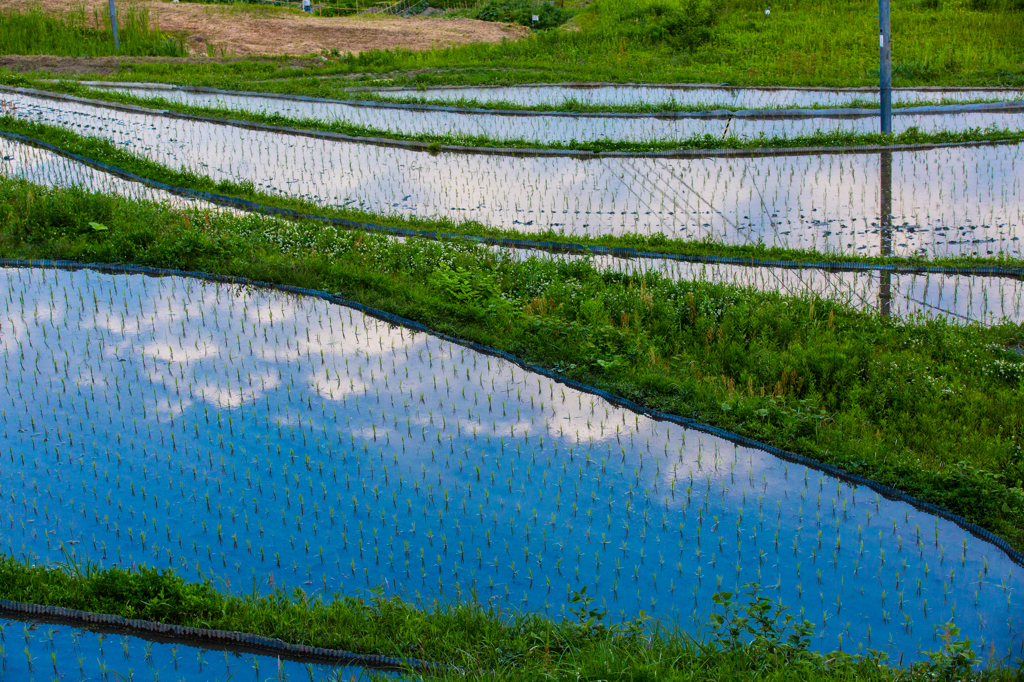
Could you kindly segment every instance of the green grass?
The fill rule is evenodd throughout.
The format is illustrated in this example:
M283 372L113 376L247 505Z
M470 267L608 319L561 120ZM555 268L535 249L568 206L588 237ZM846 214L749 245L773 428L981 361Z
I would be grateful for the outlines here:
M599 0L587 6L576 18L580 31L551 31L499 45L474 45L425 53L365 53L344 63L352 71L397 71L426 68L428 72L395 76L395 84L423 84L585 80L620 82L705 82L750 85L877 85L877 3L867 0L780 0L772 3L772 16L763 16L768 3L751 0L722 0L710 22L708 39L687 39L681 46L671 35L693 36L696 28L686 25L661 37L648 28L659 23L643 12L658 4L688 12L691 5L707 5L693 0ZM895 86L936 85L1018 84L1024 81L1024 48L1017 38L1024 29L1024 12L998 7L982 11L970 8L973 3L945 0L933 9L928 2L895 2L892 17ZM430 73L429 68L479 70L464 79L459 72ZM636 24L629 18L643 16Z
M403 50L365 52L356 57L343 56L313 71L320 75L359 76L354 79L330 79L316 86L303 79L311 75L309 68L289 68L287 60L217 63L125 65L115 79L151 80L250 90L254 80L277 79L283 91L334 96L352 84L423 85L585 81L630 82L708 82L738 85L877 86L877 4L871 0L773 0L770 18L762 14L768 3L755 0L720 0L703 36L701 22L678 21L679 35L690 36L683 46L664 28L676 26L671 11L666 20L652 20L649 11L655 4L685 14L692 0L605 0L588 5L564 28L536 32L521 40L414 52ZM968 0L906 0L892 6L894 85L1021 86L1024 82L1024 11L1011 9L1011 3ZM582 4L569 0L568 8Z
M120 50L115 49L109 18L98 14L89 22L83 6L73 10L63 17L48 16L37 10L26 12L7 11L0 15L0 54L17 55L63 55L89 57L114 55L182 57L187 54L181 37L170 36L150 27L148 9L129 5L120 9L118 20Z
M546 231L533 233L491 227L474 221L456 222L446 218L424 218L374 214L354 209L324 207L306 200L258 191L252 184L220 181L189 171L172 169L119 148L107 140L80 135L62 128L9 117L0 117L0 129L52 144L67 152L116 167L145 178L173 186L248 200L267 206L284 208L323 218L337 218L370 225L417 230L428 236L458 235L488 239L515 239L533 242L549 242L556 251L559 244L627 248L650 254L738 258L760 261L867 263L914 267L938 267L967 268L988 266L1015 269L1024 268L1024 259L1008 257L1004 254L992 256L962 255L933 258L889 256L883 257L768 246L762 243L741 245L725 244L710 240L670 239L660 233L649 235L607 235L591 237Z
M955 652L956 638L940 646L933 661L902 669L893 668L880 653L861 657L839 652L820 654L807 651L807 631L784 620L786 614L753 590L718 612L721 623L709 622L703 637L688 635L669 623L657 623L646 617L626 623L586 622L592 612L586 600L573 607L573 617L555 620L509 608L488 607L466 600L416 606L381 594L309 596L301 591L235 595L223 593L209 583L187 583L171 571L159 571L143 567L131 572L119 567L103 569L70 561L59 567L33 566L0 554L0 598L201 628L248 632L293 643L372 654L415 657L463 667L466 672L441 672L430 679L509 681L564 680L730 682L734 680L832 680L848 682L923 682L933 680L1020 680L1021 671L994 663L981 672L971 672L967 655ZM740 643L728 632L732 626L749 638Z
M846 469L947 508L997 533L1019 549L1024 548L1024 358L1012 350L1024 346L1024 328L1007 322L987 328L921 319L900 322L825 299L793 297L701 281L672 281L653 274L633 277L596 270L589 262L517 261L473 245L412 240L405 242L357 231L336 230L314 222L289 222L262 217L177 211L74 190L45 190L5 179L0 186L0 256L136 263L226 274L341 293L348 299L391 312L461 338L496 347L590 385L661 411L699 420ZM109 232L96 233L88 222L107 224Z

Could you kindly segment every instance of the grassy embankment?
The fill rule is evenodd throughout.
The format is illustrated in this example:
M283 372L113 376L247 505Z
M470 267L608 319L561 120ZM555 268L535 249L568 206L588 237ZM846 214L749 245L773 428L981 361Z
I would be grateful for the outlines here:
M632 82L708 82L741 85L864 86L877 85L877 4L870 0L723 0L713 4L708 0L597 0L582 7L566 26L536 33L521 41L472 45L421 52L403 50L366 52L355 57L338 55L314 70L316 74L354 77L313 79L309 68L291 68L286 58L271 62L245 60L191 64L126 64L115 78L183 83L252 90L254 80L276 79L261 86L299 94L334 97L351 84L418 85L585 81ZM913 0L893 5L894 85L1024 86L1024 13L1016 0ZM65 44L57 53L80 54L79 47ZM772 12L767 18L763 12L770 4ZM581 3L566 0L569 8Z
M868 263L912 267L981 267L1024 268L1024 260L1000 255L959 255L928 258L921 256L873 256L770 246L763 244L726 244L711 239L697 240L670 238L663 234L590 236L549 231L529 232L491 227L474 221L457 222L443 218L426 218L374 214L356 209L325 207L303 199L265 192L246 182L215 181L207 176L184 170L176 170L138 156L105 140L81 135L62 128L8 117L0 117L0 129L50 143L68 152L113 166L145 178L173 186L252 201L266 206L285 208L315 217L334 218L370 225L417 230L428 238L463 237L490 239L511 239L550 243L546 248L558 250L560 245L587 245L633 249L641 253L703 257L741 258L754 264L758 261L789 261L801 263Z
M418 606L380 595L307 595L301 591L240 595L226 594L206 583L186 583L171 571L157 571L143 567L132 572L116 567L105 569L69 562L57 568L35 567L0 554L0 597L199 628L239 631L278 638L286 642L372 654L416 657L463 668L438 672L429 679L512 681L571 680L702 682L813 680L852 682L916 682L968 680L1019 681L1024 669L990 661L982 671L972 671L972 650L951 631L935 645L935 657L914 667L895 668L879 653L856 657L844 652L816 653L808 650L808 624L796 622L763 595L752 591L738 598L723 599L702 637L644 617L627 623L607 623L584 596L569 607L574 617L555 620L532 614L465 601Z
M7 257L71 259L92 262L128 262L237 275L341 293L347 298L415 320L452 335L497 347L581 381L662 411L697 419L869 477L955 511L1024 549L1024 360L1019 353L1024 337L1021 325L960 326L939 320L897 321L828 300L791 297L699 281L671 281L652 274L632 277L597 270L589 264L503 258L484 247L416 240L405 243L359 231L338 230L315 223L213 214L185 218L183 213L67 190L44 191L6 180L0 200L0 254ZM90 220L111 226L110 232L98 234L88 227Z

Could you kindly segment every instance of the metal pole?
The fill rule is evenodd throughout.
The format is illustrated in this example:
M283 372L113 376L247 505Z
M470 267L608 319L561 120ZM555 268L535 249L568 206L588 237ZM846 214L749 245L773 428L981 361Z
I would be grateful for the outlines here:
M114 43L117 51L120 49L119 45L118 26L116 9L115 4L115 0L108 0L110 20Z
M891 94L892 83L891 70L891 42L890 19L890 0L879 0L879 40L880 50L879 54L880 66L881 133L886 134L892 134Z

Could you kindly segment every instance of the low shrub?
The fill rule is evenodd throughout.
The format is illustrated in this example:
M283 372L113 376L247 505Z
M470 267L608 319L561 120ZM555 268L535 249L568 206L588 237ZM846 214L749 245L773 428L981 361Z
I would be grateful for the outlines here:
M538 29L549 29L562 25L572 17L572 12L549 2L538 2L534 0L490 0L484 4L477 10L475 18L486 21L513 23ZM538 17L538 21L533 21L534 16Z
M598 24L604 33L638 43L650 45L662 44L677 49L691 49L711 42L714 37L714 29L723 10L717 0L599 0L590 7L592 14L598 17Z

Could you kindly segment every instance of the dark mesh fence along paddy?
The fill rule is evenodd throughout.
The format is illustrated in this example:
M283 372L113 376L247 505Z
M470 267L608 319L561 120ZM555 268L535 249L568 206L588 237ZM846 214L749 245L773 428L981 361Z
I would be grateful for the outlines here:
M867 149L750 156L749 160L725 154L631 157L623 155L529 154L521 150L508 155L421 154L423 143L349 139L330 133L291 130L243 122L230 122L55 96L11 94L17 116L47 122L106 139L154 161L221 180L252 182L257 189L303 198L320 204L350 206L376 213L478 221L491 227L586 236L635 234L777 246L866 254L881 253L885 236L880 222L882 161ZM960 145L892 150L892 226L889 241L893 255L1020 254L1024 222L1021 181L1016 170L1019 145Z
M5 679L24 681L51 679L88 681L153 679L186 682L205 680L244 682L287 681L324 682L409 679L416 674L405 668L404 673L390 666L382 667L369 663L346 663L344 658L299 653L272 640L263 648L244 643L247 637L239 633L226 633L223 640L210 638L212 631L203 631L200 640L174 634L179 628L129 621L116 625L108 615L70 612L68 616L54 615L49 611L69 613L67 609L48 609L25 605L14 612L0 604L0 665Z
M49 623L85 627L94 632L124 633L166 643L170 642L210 651L222 650L237 654L247 653L278 658L294 662L324 664L333 668L355 666L387 670L414 670L424 672L456 669L411 657L359 654L352 652L290 643L277 639L247 633L188 627L136 619L127 619L117 615L87 612L67 608L25 603L0 599L0 614L36 623ZM272 659L263 663L269 666Z
M964 632L1004 651L1020 628L1015 602L1024 558L996 537L950 514L887 487L688 419L662 414L523 362L510 354L436 334L422 325L318 291L282 286L268 288L239 278L197 275L211 282L236 285L225 298L222 287L177 279L194 274L150 268L53 262L2 261L9 269L7 305L29 368L44 348L31 342L44 329L77 357L67 367L97 369L105 386L91 382L69 392L52 378L20 381L17 357L6 379L27 400L61 400L84 419L110 408L114 421L99 427L51 420L45 407L34 427L50 434L50 445L18 432L8 436L19 451L56 458L53 474L101 469L87 478L107 490L106 477L116 474L124 504L153 516L151 537L124 511L102 507L114 519L89 525L99 538L76 549L98 557L100 541L112 560L174 565L183 572L232 577L242 568L272 572L279 584L362 585L370 570L410 595L436 582L440 594L468 594L470 589L517 604L557 613L563 587L591 583L596 596L627 618L639 608L666 619L680 603L695 616L709 593L756 581L820 624L829 650L839 632L858 641L893 636L890 653L919 658L933 622L949 620L951 607ZM74 536L80 492L54 478L50 494L62 496L61 508L33 517L42 531L59 519ZM242 520L269 532L275 556L210 538L237 532ZM47 539L7 533L43 559L60 550ZM15 313L53 298L53 320ZM176 507L178 473L189 479L191 499ZM104 460L103 449L115 436L122 438L118 462ZM158 280L89 275L89 271L159 275ZM844 588L840 575L855 576L861 569L875 578ZM101 345L111 351L82 364L77 355ZM437 553L438 573L418 564L426 552ZM113 404L128 380L135 391L133 401ZM179 538L163 547L164 523L172 523ZM297 487L281 472L283 466L301 473ZM202 560L196 541L220 553ZM84 291L93 294L87 306L74 299ZM28 431L26 415L7 410ZM221 463L205 451L216 441ZM826 529L824 550L812 535ZM609 523L600 519L607 494ZM13 496L19 485L15 477L6 484ZM442 572L442 543L450 570ZM613 496L618 525L610 522ZM123 524L116 539L111 521Z
M799 296L807 294L843 301L860 309L876 309L898 318L914 313L943 317L954 322L1021 322L1023 314L1024 271L1007 268L955 268L911 266L883 266L866 263L816 263L658 254L629 248L503 238L481 238L457 234L384 226L298 212L216 194L165 185L117 168L69 153L47 143L0 131L0 136L17 144L6 150L0 169L12 176L52 186L80 186L91 191L101 191L131 198L198 207L225 207L231 210L268 214L289 219L309 219L340 229L355 229L395 236L486 244L517 258L549 255L562 259L578 256L593 257L598 267L626 272L655 272L671 279L707 279ZM30 149L38 149L39 157L25 153Z

